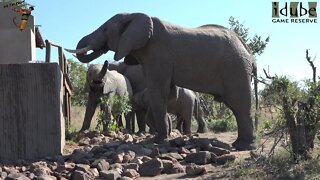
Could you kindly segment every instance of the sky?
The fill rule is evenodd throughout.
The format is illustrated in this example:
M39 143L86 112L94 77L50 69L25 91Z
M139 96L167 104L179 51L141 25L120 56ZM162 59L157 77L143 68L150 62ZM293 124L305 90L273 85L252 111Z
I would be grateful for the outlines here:
M318 67L320 75L320 18L317 18L318 23L303 23L299 24L291 23L272 23L272 1L266 0L252 1L254 0L164 0L96 0L92 1L74 0L25 0L30 4L34 5L35 9L32 13L35 19L37 25L41 25L40 30L43 38L59 44L64 47L71 49L75 49L78 42L82 37L92 32L111 17L118 13L126 12L130 13L137 12L141 12L184 27L195 27L207 24L218 24L229 28L228 20L231 15L242 23L248 28L251 37L255 34L261 35L263 39L269 36L270 41L262 55L256 56L258 68L258 74L264 77L263 68L270 70L270 74L287 75L294 80L301 80L312 76L311 68L305 58L305 53L306 49L310 49L309 53L312 58L316 56L314 64ZM109 52L91 63L102 63L105 59L113 60L113 53ZM45 50L37 49L37 60L45 60ZM284 7L285 2L290 2L288 1L279 0L280 8ZM304 7L308 7L308 1L302 0ZM74 58L70 53L65 52L67 58ZM318 16L320 16L320 10L318 10ZM317 5L320 6L320 0ZM308 18L307 15L302 18ZM57 55L52 57L56 59Z

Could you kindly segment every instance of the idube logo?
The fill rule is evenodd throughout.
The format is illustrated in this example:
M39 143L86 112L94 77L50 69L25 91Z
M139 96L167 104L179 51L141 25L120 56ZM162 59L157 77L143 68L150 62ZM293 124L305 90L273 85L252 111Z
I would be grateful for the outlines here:
M276 2L272 2L272 22L275 23L317 23L317 2L289 2L282 3Z

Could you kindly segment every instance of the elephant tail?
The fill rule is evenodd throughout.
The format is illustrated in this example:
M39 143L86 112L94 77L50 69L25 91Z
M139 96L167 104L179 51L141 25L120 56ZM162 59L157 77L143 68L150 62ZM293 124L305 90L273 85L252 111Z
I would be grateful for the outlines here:
M255 130L257 130L258 126L258 117L259 113L258 110L259 112L258 91L258 84L257 69L257 65L255 60L253 60L253 71L254 85L255 101L255 107L256 105L255 114Z

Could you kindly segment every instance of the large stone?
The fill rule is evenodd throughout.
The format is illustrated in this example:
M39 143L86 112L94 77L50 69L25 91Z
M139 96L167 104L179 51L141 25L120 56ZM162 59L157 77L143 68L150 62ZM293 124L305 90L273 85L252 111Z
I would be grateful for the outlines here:
M224 154L226 155L218 156L212 159L213 162L221 165L226 163L229 162L233 162L235 159L236 158L235 155L229 154Z
M56 180L58 179L54 176L48 175L45 175L37 177L37 180Z
M186 172L187 174L192 176L201 175L206 173L206 171L205 167L203 167L196 165L192 163L192 164L186 166Z
M90 145L90 140L92 140L88 137L83 137L85 138L80 139L78 143L79 143L80 146Z
M108 171L102 171L101 170L100 175L103 179L110 180L116 180L122 176L120 175L119 171L115 170L110 170Z
M211 142L208 138L197 138L193 140L195 141L195 142L200 149L204 151L207 151L212 147Z
M220 156L226 154L230 154L230 151L229 150L217 147L211 147L210 146L209 151L212 152L218 156Z
M169 141L171 146L178 147L184 146L185 145L185 141L183 137L178 137Z
M171 170L171 172L172 174L177 173L184 173L185 171L184 165L183 167L178 161L177 164L176 162Z
M92 180L95 178L86 173L82 171L76 170L72 173L71 179L74 180Z
M137 171L138 171L139 165L135 163L131 163L127 164L123 164L123 168L124 170L127 169L133 169Z
M143 163L139 168L139 172L141 176L155 176L160 174L163 169L163 164L161 160L157 158L153 158L155 159L152 159Z
M123 176L125 176L129 177L133 179L136 179L140 177L140 174L134 169L125 169L123 172Z
M163 169L161 173L171 174L169 173L171 173L174 166L173 162L170 160L162 160L163 165Z
M110 166L108 162L107 161L103 159L99 159L92 163L92 166L97 168L99 172L100 171L105 171L109 170Z
M62 154L65 141L65 121L63 111L64 107L63 98L63 77L58 63L29 63L27 64L0 64L0 71L1 76L0 81L0 94L2 94L0 102L0 158L2 162L16 161L20 159L32 160Z
M76 170L82 171L86 173L89 171L90 167L89 165L83 164L76 164Z
M226 143L220 141L216 139L215 139L211 141L211 145L217 147L223 148L224 149L231 150L232 149L230 145Z
M191 153L186 156L185 161L188 163L194 163L200 165L202 165L210 163L211 159L211 155L210 152L206 151L201 151L197 153Z
M73 161L74 162L80 164L87 164L89 163L89 159L93 157L93 154L92 153L88 153L80 149L75 149L72 154L71 157L71 158Z
M6 180L25 180L27 178L24 174L20 173L10 173L6 178Z

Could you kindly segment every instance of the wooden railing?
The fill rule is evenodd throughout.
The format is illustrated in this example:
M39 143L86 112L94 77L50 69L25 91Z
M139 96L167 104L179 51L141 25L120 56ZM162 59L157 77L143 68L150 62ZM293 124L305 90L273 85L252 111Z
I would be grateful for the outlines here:
M63 52L63 47L55 43L48 41L50 40L45 40L46 46L46 63L50 63L51 61L51 46L57 47L58 48L59 64L61 71L63 74L63 86L64 90L63 94L64 104L64 114L66 118L66 124L67 128L69 128L71 124L71 101L72 89L72 85L70 80L68 76L68 73L69 71L67 63L66 58Z

